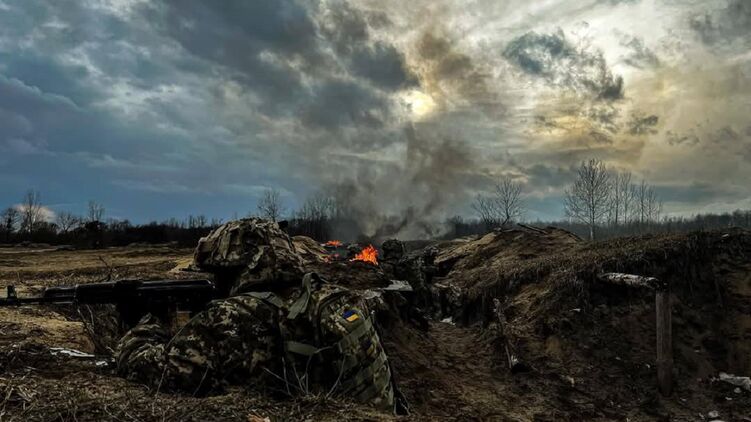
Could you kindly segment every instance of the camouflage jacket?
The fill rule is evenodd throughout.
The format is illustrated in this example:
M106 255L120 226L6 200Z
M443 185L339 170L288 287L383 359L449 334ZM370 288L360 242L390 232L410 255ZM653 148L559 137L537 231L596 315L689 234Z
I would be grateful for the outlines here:
M309 274L297 295L286 301L270 293L248 293L212 302L208 308L194 317L170 339L165 329L154 317L147 316L121 339L117 352L118 371L124 377L162 389L179 390L195 394L205 394L220 390L227 385L251 385L296 393L313 393L334 394L373 404L380 408L393 411L394 395L390 366L366 306L360 297L346 289L327 283Z

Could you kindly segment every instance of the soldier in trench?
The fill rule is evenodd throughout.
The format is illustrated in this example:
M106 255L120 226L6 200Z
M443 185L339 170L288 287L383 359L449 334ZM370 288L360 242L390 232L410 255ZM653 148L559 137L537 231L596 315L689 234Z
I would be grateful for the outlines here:
M151 315L146 316L120 340L117 350L118 373L123 377L150 385L161 390L174 390L200 395L216 393L229 385L251 385L260 389L282 391L291 394L322 393L343 396L387 410L394 411L394 386L388 360L365 303L360 296L340 286L328 283L313 273L304 274L301 260L289 238L276 223L259 219L245 219L225 224L200 241L193 260L198 267L215 275L217 286L225 291L227 298L213 301L174 334L169 332L164 322Z

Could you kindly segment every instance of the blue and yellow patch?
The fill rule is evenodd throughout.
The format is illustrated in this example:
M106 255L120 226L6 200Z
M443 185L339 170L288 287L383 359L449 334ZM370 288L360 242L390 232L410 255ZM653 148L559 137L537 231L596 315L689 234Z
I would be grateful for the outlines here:
M343 318L349 322L353 322L360 318L359 317L359 316L355 311L351 310L346 310L342 315Z

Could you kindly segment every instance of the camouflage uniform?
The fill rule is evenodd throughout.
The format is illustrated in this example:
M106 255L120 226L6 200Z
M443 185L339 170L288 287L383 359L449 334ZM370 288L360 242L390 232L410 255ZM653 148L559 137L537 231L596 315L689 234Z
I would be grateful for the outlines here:
M233 295L248 291L257 291L262 288L276 290L287 285L298 285L304 273L302 260L288 235L280 229L277 223L257 218L250 218L230 222L221 226L199 241L194 256L194 264L203 271L213 273L220 288L228 289L227 294Z
M212 302L208 308L195 316L170 339L169 334L160 321L150 315L145 316L138 325L128 332L119 343L117 353L118 372L121 376L165 390L180 390L196 394L204 394L219 391L227 384L239 384L251 379L258 385L263 386L271 373L277 373L278 333L275 328L278 318L277 311L258 298L244 295Z
M302 266L291 242L276 224L253 218L225 224L200 241L194 258L198 267L212 271L226 282L231 281L231 297L211 302L207 308L195 316L171 338L158 319L148 315L121 339L117 352L118 371L124 377L160 388L202 394L220 390L226 385L250 384L297 392L322 392L342 395L393 411L394 393L387 359L365 303L359 296L346 289L326 282L312 273L302 277ZM302 287L287 298L269 292L253 292L253 288L278 283L285 286L295 275L298 284L303 280Z

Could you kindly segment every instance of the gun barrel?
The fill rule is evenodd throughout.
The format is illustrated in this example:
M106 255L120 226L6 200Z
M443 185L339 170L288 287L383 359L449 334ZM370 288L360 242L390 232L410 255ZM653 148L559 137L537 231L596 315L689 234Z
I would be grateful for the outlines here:
M137 301L155 302L170 300L174 301L202 299L206 301L212 299L215 293L214 285L210 280L202 279L193 279L189 280L158 280L152 281L124 280L109 282L82 284L71 286L47 287L39 297L17 297L14 286L8 286L8 293L7 298L0 298L0 306L17 306L27 304L55 303L62 304L120 304L124 302Z

